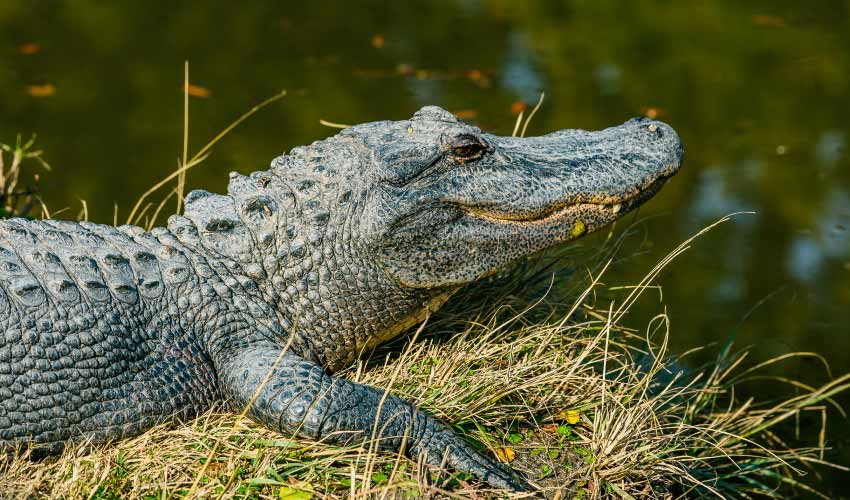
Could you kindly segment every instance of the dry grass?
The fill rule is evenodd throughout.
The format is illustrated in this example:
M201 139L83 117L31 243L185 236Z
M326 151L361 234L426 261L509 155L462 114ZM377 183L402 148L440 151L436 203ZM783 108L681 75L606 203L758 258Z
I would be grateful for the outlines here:
M392 389L448 421L482 447L508 459L551 498L711 498L786 497L790 489L815 491L801 481L801 473L822 462L822 438L803 448L788 446L781 437L783 426L809 408L821 409L832 395L850 386L848 375L815 388L800 387L785 400L765 402L736 398L736 386L765 367L739 368L744 355L724 348L716 363L701 370L684 371L665 349L671 323L664 314L653 319L640 334L620 323L637 296L648 288L661 265L617 302L598 298L609 291L594 278L570 305L554 290L575 289L576 278L562 283L560 273L551 273L552 263L538 260L525 265L521 270L465 292L461 306L450 307L417 330L418 341L400 340L362 361L344 375L358 381ZM462 475L435 483L433 471L398 455L371 452L368 445L344 448L281 436L232 415L211 412L185 425L157 427L134 439L92 449L77 446L55 460L34 461L25 456L6 460L0 470L0 498L184 498L200 471L204 471L192 498L406 497L410 496L487 498L502 495ZM553 291L529 305L529 296L539 296L541 282ZM674 251L662 265L689 247L690 240Z

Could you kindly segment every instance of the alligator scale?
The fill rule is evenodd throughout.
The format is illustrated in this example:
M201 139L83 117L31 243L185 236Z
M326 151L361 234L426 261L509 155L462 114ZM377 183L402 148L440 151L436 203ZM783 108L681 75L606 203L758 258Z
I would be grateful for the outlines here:
M382 448L424 455L427 463L469 472L496 487L523 489L526 483L505 466L473 449L436 418L391 395L381 404L385 391L333 376L363 352L391 338L439 307L459 288L529 254L603 227L650 198L679 167L683 150L675 131L661 122L637 119L597 132L565 130L530 139L489 135L437 107L424 107L409 120L365 123L275 159L268 170L231 176L226 196L197 190L187 195L185 214L170 217L167 228L114 227L83 222L0 220L0 449L7 451L33 445L52 453L81 440L104 442L138 434L158 423L188 418L223 400L237 412L250 405L248 416L272 430L343 443L366 439L377 427Z

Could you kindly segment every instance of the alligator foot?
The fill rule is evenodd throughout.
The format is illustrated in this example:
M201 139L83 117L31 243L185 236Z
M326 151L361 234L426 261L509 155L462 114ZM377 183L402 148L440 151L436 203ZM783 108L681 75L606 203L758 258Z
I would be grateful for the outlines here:
M495 487L520 492L530 491L532 487L511 468L484 455L473 448L456 434L449 429L439 424L443 428L437 428L432 436L426 441L420 440L412 451L424 454L426 464L443 467L447 466L455 470L469 473Z
M518 491L526 491L530 487L512 470L475 450L435 417L417 409L410 403L379 389L329 375L320 366L292 354L280 357L280 347L269 344L244 347L231 355L223 356L220 370L222 385L234 404L243 408L250 403L248 415L263 425L283 433L293 433L300 436L340 443L349 443L375 438L380 449L398 451L405 445L413 456L424 455L426 465L438 467L447 466L457 471L470 473L493 486Z

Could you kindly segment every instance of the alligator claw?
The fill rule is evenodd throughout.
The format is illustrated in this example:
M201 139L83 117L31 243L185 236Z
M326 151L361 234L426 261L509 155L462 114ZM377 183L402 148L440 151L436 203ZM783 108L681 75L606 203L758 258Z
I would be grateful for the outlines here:
M468 473L496 488L505 489L520 492L530 491L532 487L517 473L509 467L475 450L458 436L447 429L434 435L427 445L422 447L420 452L425 454L425 462L429 465L439 467L447 466L457 471Z

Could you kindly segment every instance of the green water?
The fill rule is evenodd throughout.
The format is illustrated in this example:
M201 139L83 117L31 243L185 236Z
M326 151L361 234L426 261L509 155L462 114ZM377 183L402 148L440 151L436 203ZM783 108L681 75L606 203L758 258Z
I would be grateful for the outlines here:
M236 7L188 1L167 7L144 1L109 3L83 0L68 2L0 1L0 141L10 142L18 132L39 134L38 142L55 171L41 177L43 197L54 211L69 206L59 217L75 218L84 197L92 219L110 223L116 203L122 220L140 193L172 170L181 151L183 61L189 59L193 83L208 89L210 96L191 99L191 151L252 105L284 88L290 96L263 111L221 142L208 162L189 173L190 186L222 191L229 171L263 168L283 150L333 134L319 119L345 123L404 118L424 104L439 104L494 132L509 135L513 125L512 105L519 100L534 103L542 90L548 98L528 131L534 134L561 128L601 128L653 110L678 130L687 149L682 172L639 213L646 221L626 249L644 252L614 266L605 281L610 285L635 283L670 249L709 223L730 212L754 211L716 229L660 275L665 306L648 294L631 314L630 323L639 326L665 307L672 320L673 348L678 351L734 338L736 346L752 346L752 362L797 350L823 353L836 375L850 371L850 59L850 3L845 1L795 2L554 2L464 1L424 2L411 9L405 2L323 2L319 5L242 2ZM832 412L830 445L841 449L827 456L848 464L846 420ZM816 383L828 379L817 363L787 363L776 372ZM836 489L842 477L825 471L825 485ZM753 385L753 392L770 393L778 384ZM711 357L700 353L694 363Z

